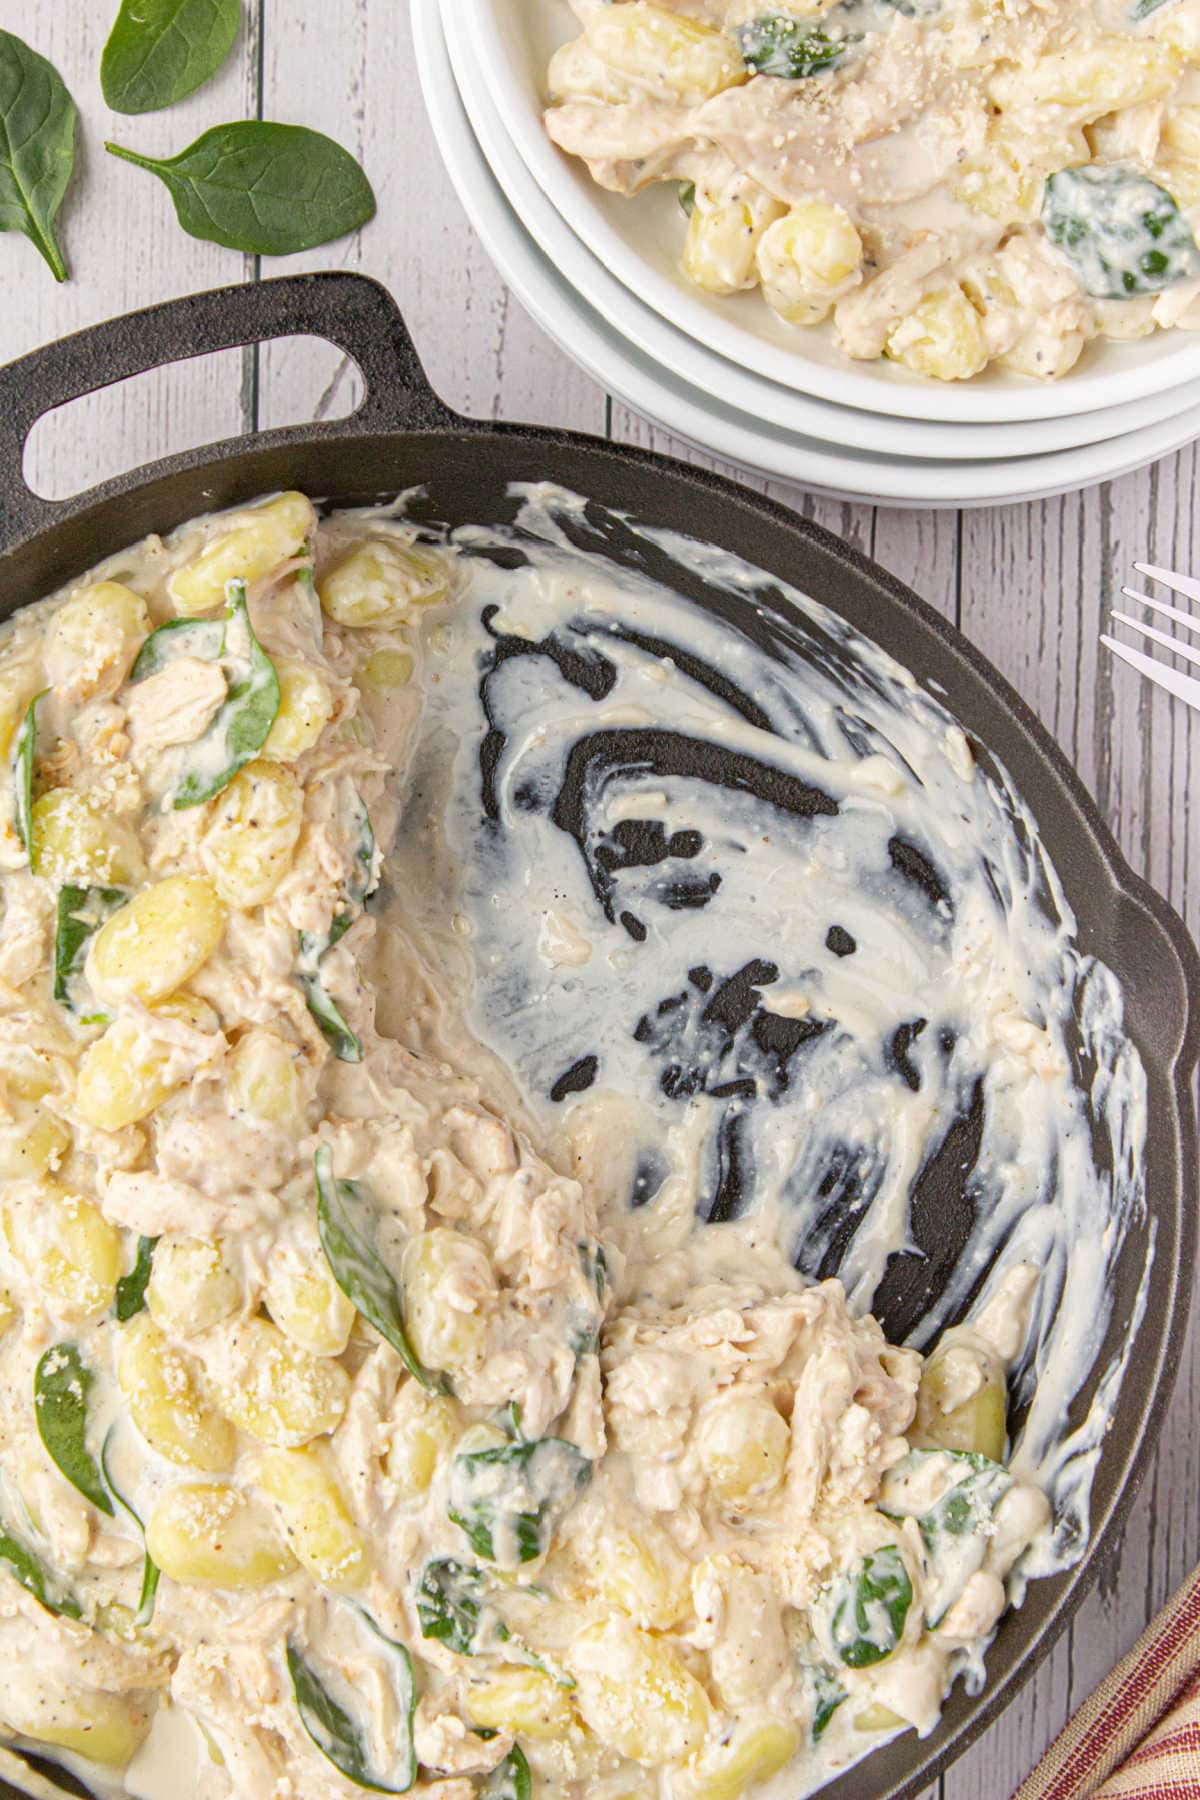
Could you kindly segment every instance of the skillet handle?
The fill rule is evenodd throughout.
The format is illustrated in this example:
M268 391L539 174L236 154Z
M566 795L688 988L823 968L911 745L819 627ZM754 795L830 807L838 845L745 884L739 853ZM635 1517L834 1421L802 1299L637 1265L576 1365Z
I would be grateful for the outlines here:
M25 538L77 510L86 495L53 502L32 494L22 475L23 452L30 430L43 414L94 391L170 363L217 351L298 335L314 335L332 343L355 360L366 388L360 407L349 417L262 434L263 443L381 431L461 430L469 424L442 403L427 381L400 310L380 283L357 273L333 271L296 275L230 287L172 300L97 325L47 345L0 369L0 556Z

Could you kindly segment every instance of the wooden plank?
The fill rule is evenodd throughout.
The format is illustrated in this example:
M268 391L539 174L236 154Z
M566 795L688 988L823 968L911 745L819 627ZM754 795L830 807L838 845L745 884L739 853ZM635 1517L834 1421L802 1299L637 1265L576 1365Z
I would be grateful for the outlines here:
M357 268L385 282L401 305L434 388L455 408L476 417L526 418L601 432L606 411L602 391L553 348L504 288L465 218L438 155L416 78L404 7L398 16L380 0L328 0L319 8L278 8L269 15L263 83L264 108L271 117L298 118L338 139L361 158L375 185L379 215L357 238L287 260L287 268ZM344 398L346 374L335 354L306 344L265 350L261 363L260 416L265 425L316 416L332 397ZM302 116L293 96L304 94Z
M106 110L98 86L98 60L111 19L109 7L5 9L4 22L56 65L79 107L76 170L62 213L62 238L72 280L58 287L30 243L15 234L0 235L0 280L6 303L0 325L0 353L6 361L44 341L154 301L245 278L246 259L183 234L166 192L154 178L105 154L106 138L158 155L180 149L209 124L244 115L256 92L257 37L251 16L222 72L201 92L165 114L123 119ZM54 496L77 491L102 478L166 453L239 432L244 413L237 355L182 365L82 403L38 430L27 460L28 475L42 491Z
M1172 900L1195 930L1200 921L1196 874L1190 870L1186 798L1200 778L1200 732L1194 715L1113 662L1097 640L1135 557L1187 569L1199 566L1191 497L1197 473L1194 449L1101 489L1038 504L966 514L963 519L962 618L964 628L1044 719L1097 798L1131 864ZM1117 1558L1078 1613L1068 1638L1000 1722L946 1779L949 1800L990 1800L1011 1790L1067 1717L1127 1649L1195 1560L1198 1456L1192 1424L1197 1397L1197 1356L1193 1329L1153 1466L1134 1507Z

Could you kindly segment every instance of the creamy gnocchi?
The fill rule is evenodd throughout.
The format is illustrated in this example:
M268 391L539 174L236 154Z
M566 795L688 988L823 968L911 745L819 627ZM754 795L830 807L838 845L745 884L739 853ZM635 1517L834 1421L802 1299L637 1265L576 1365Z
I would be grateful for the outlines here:
M780 319L799 328L831 321L836 344L852 359L888 358L925 377L966 380L993 363L1027 376L1065 376L1092 338L1136 339L1163 328L1200 328L1200 0L570 0L584 32L558 50L549 67L546 130L605 187L629 196L658 181L679 185L683 273L706 292L724 296L755 289Z
M430 652L471 582L466 562L383 514L319 518L295 492L149 540L15 618L0 643L0 731L7 760L0 851L0 1612L0 1727L8 1743L63 1759L99 1792L162 1800L324 1800L370 1791L498 1800L796 1795L900 1731L931 1729L955 1671L984 1647L1005 1605L1010 1574L1050 1521L1045 1494L1007 1467L1006 1373L1022 1351L1037 1274L1018 1262L971 1321L945 1332L927 1361L851 1311L837 1279L808 1284L752 1222L696 1228L694 1252L640 1267L635 1236L609 1233L591 1187L483 1101L474 1078L376 1028L368 911L394 833Z

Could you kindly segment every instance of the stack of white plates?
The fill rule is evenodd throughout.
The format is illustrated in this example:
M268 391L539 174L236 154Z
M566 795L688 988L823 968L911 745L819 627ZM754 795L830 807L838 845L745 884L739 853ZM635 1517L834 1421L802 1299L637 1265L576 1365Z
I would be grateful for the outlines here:
M551 51L580 29L564 0L411 0L418 67L437 142L461 200L501 275L548 334L605 387L637 410L707 452L826 494L902 506L953 507L1025 501L1112 479L1178 449L1200 434L1200 335L1169 331L1133 343L1095 343L1065 380L1045 385L997 370L960 385L925 381L891 363L851 364L837 351L825 326L798 332L781 323L756 296L709 297L686 281L677 266L682 229L673 187L662 186L632 200L605 193L548 141L541 122L542 82Z

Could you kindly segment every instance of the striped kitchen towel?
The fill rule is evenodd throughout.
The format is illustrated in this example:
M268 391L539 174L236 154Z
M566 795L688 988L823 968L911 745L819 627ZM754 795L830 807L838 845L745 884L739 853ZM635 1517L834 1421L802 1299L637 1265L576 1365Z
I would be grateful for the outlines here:
M1017 1792L1013 1800L1200 1800L1200 1573L1198 1569L1155 1618L1135 1646L1077 1712Z

